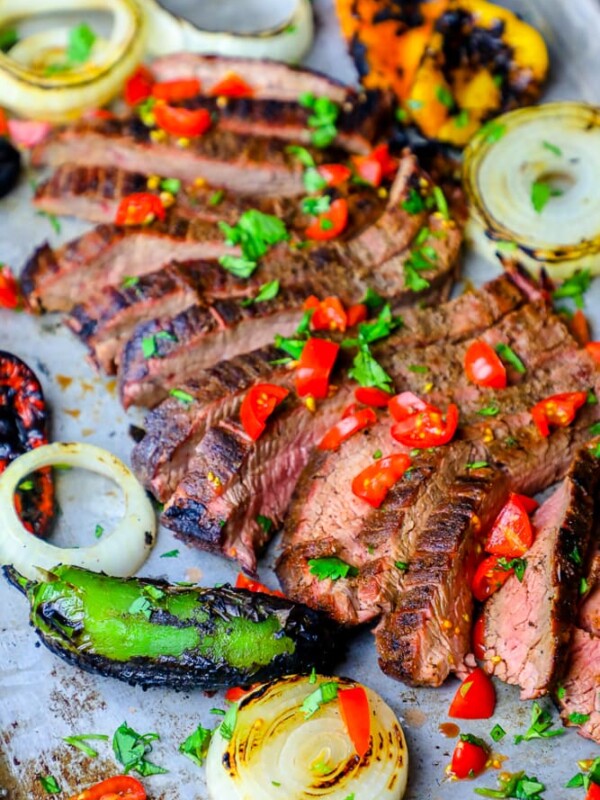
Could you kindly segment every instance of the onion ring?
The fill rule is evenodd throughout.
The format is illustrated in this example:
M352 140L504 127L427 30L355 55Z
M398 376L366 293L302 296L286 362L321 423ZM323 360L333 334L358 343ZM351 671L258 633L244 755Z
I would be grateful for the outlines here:
M49 571L60 562L120 577L132 576L146 560L154 544L156 536L156 519L153 507L143 488L129 469L111 453L94 445L79 443L54 443L41 446L20 456L10 464L0 477L0 564L14 566L20 573L33 580L40 580L38 568ZM125 511L122 519L111 532L106 532L100 541L88 547L61 548L33 537L22 525L14 506L14 492L23 478L36 470L54 464L64 464L83 468L105 476L119 485L124 495Z

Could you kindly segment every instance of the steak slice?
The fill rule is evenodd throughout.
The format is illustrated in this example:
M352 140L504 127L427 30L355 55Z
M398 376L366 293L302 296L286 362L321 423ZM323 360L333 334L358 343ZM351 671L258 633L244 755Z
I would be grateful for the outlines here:
M152 139L152 131L134 114L121 118L80 121L66 127L56 128L46 140L32 150L32 165L58 167L66 163L85 166L118 167L134 172L144 172L151 175L165 175L190 183L198 179L244 194L292 196L304 193L302 165L274 138L238 135L215 127L203 135L187 140L161 132ZM308 147L316 164L339 162L342 154L335 150L320 150Z
M219 401L225 417L232 409L232 403L254 383L266 381L279 383L279 376L288 372L287 368L271 366L270 362L280 358L281 350L270 348L266 351L258 351L241 356L231 362L222 362L181 387L195 399L183 409L173 398L168 398L148 414L145 421L146 435L133 449L132 462L138 478L163 503L174 490L204 431L204 420L207 414L218 413ZM459 340L482 330L523 302L523 296L508 277L503 275L475 292L468 292L450 302L425 310L410 308L404 314L404 325L398 335L402 342L423 344L445 338ZM174 479L171 467L175 461L179 465Z
M579 611L578 626L594 636L600 636L600 550L597 549L592 559L591 564L586 577L586 583L589 590L584 596ZM596 529L596 539L598 542L598 532Z
M594 505L600 479L599 464L587 448L582 448L561 485L533 516L532 522L535 532L535 540L525 557L527 565L521 582L514 573L484 606L485 648L485 669L505 682L520 686L522 699L537 698L551 691L562 678L579 599L580 583L584 573L592 535Z
M162 522L187 544L234 558L248 571L255 572L257 554L272 535L271 525L260 524L258 515L269 519L275 527L281 522L294 486L315 445L341 413L351 396L350 387L342 387L338 393L322 404L319 415L308 414L305 404L291 394L269 420L269 436L263 436L256 442L252 441L235 418L223 419L209 427L195 451L189 470L166 505L162 517Z
M194 377L202 370L240 354L261 348L273 342L277 332L286 337L294 333L302 317L302 295L288 292L269 301L245 306L233 300L217 300L212 303L194 305L172 318L151 320L137 326L123 351L118 372L118 388L121 401L126 409L131 405L152 406L166 397L171 389ZM146 349L149 338L153 341L152 353L148 354Z
M187 52L167 55L154 60L151 66L152 71L158 81L165 81L196 78L200 81L204 93L211 94L213 87L231 72L238 74L252 87L253 97L261 99L296 101L301 94L308 93L328 98L340 104L355 95L355 90L319 72L291 66L276 61L205 55Z
M561 684L560 697L556 694L556 701L560 709L563 723L570 727L576 726L579 734L600 744L600 636L594 636L580 628L574 628L569 654L569 669ZM573 717L574 714L582 716Z

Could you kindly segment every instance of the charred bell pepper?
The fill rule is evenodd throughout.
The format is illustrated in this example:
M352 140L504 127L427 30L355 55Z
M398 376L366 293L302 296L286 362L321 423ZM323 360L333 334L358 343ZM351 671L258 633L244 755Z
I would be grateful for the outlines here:
M11 568L4 568L8 579L25 593L31 605L30 619L43 643L61 658L86 670L144 686L162 685L177 689L197 688L211 690L266 681L285 674L310 671L313 666L319 671L329 670L339 654L339 644L334 641L335 628L321 614L282 598L228 587L208 588L170 585L162 581L116 578L61 564L51 571L43 582L30 582Z
M41 385L33 371L22 361L11 353L0 351L0 475L11 462L23 453L47 443L48 414ZM51 469L42 469L21 484L15 495L15 505L24 525L36 535L42 537L49 533L54 511L54 492Z

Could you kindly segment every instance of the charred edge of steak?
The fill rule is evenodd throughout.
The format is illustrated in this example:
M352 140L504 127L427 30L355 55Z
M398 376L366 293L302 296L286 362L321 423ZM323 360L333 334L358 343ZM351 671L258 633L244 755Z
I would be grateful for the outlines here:
M597 666L600 662L600 637L593 636L577 627L573 633L569 654L568 670L560 686L555 690L555 701L560 710L563 724L570 727L576 727L579 734L600 744L600 704L598 699L600 691L600 674ZM578 723L573 719L572 714L583 715L584 722ZM559 696L558 688L562 688Z
M76 166L69 164L62 164L49 179L39 184L36 189L34 199L34 205L43 205L47 201L52 202L55 198L59 200L66 195L72 195L78 197L92 196L99 201L104 200L118 200L133 193L144 192L148 190L148 175L137 172L129 172L118 167Z
M59 263L53 250L47 242L46 242L35 250L26 263L21 273L20 280L21 289L24 297L30 310L37 313L41 313L44 309L43 302L37 290L38 275L51 274L56 274L59 270Z

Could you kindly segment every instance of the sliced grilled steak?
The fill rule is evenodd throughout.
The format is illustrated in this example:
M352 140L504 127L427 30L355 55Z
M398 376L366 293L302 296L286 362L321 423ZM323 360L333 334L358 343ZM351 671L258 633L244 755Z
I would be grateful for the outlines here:
M585 595L579 611L578 626L585 630L592 635L600 637L600 550L596 550L586 577L586 584L589 590ZM596 529L596 537L598 537L598 532Z
M151 129L145 126L137 116L132 115L127 117L105 120L82 121L63 128L57 128L47 140L32 150L32 162L34 166L58 166L66 163L107 167L117 166L129 171L168 176L190 183L198 179L244 194L292 196L300 194L304 191L302 178L303 168L278 140L265 137L242 136L215 128L203 135L182 143L179 137L166 134L157 141L151 139ZM316 163L339 162L341 155L338 151L310 149Z
M578 627L574 629L569 655L569 668L567 674L561 683L560 697L556 697L564 724L570 727L575 726L579 734L600 744L600 636L594 636Z
M177 537L189 544L237 559L250 573L255 571L257 554L273 534L257 521L258 513L272 520L275 526L282 520L292 489L314 446L338 417L351 396L350 387L343 387L336 395L323 403L318 415L311 415L302 401L292 395L286 399L269 424L270 435L252 442L236 419L221 420L209 428L195 450L189 470L166 505L162 518L164 524L175 531Z
M274 61L199 55L194 53L178 53L174 55L167 55L154 60L151 68L157 80L162 81L196 78L200 81L203 93L210 94L214 86L231 72L235 73L244 79L252 88L254 98L296 101L301 94L306 93L327 97L340 104L355 95L354 90L329 77L314 71L293 67Z
M269 362L280 358L282 352L273 348L265 354L261 351L240 357L230 364L224 361L183 387L196 400L184 409L177 409L176 401L169 398L146 417L146 436L133 450L132 459L136 473L145 486L164 503L185 471L187 463L204 431L204 419L207 414L214 414L220 400L224 417L231 411L233 402L255 382L268 381L280 382L279 374L285 374L287 370L270 366ZM407 309L403 314L404 326L393 340L393 347L399 348L413 344L425 345L446 338L457 341L477 333L500 319L525 300L508 277L502 276L474 292L465 293L451 302L427 310ZM180 464L176 473L179 477L173 480L171 469L172 462ZM212 387L205 392L204 386ZM173 417L176 408L179 413Z
M119 396L126 409L131 405L152 406L167 396L170 390L195 377L199 371L232 357L263 347L273 342L276 334L288 336L294 332L302 317L302 294L287 292L273 300L247 306L232 300L218 300L209 305L194 305L172 318L158 319L138 325L123 351L118 373ZM155 349L151 354L145 353L145 342L150 339L155 342Z
M599 464L587 448L582 448L563 483L535 514L532 520L536 538L525 557L527 564L522 582L514 575L488 600L484 608L485 632L485 668L505 682L520 686L522 699L536 698L552 690L563 675L579 598L580 583L584 573L591 540L595 499L600 481Z

